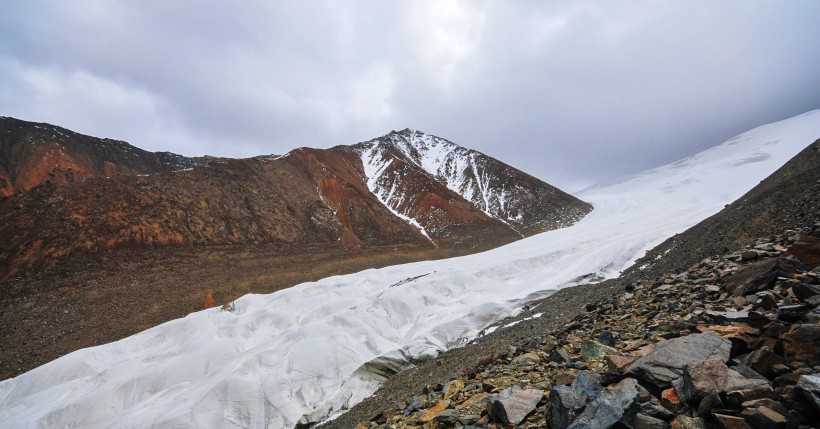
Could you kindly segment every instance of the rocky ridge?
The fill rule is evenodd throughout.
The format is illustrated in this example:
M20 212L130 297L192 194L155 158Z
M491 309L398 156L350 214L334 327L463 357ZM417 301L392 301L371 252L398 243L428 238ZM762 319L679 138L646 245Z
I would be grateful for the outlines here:
M485 155L461 147L443 139L415 131L394 132L369 142L327 149L297 148L282 156L265 156L246 159L190 158L168 153L150 153L123 142L86 136L56 126L0 117L0 282L51 273L82 260L108 259L123 250L137 253L156 248L200 248L230 245L299 247L321 245L353 251L370 246L409 245L478 251L508 243L524 236L572 224L590 211L593 207L537 179ZM428 154L430 141L448 148L442 155L419 158L421 152Z
M398 398L394 406L357 423L359 428L435 428L439 427L536 428L628 427L641 428L697 428L701 427L752 428L815 427L820 417L820 268L816 265L820 256L820 229L816 226L797 231L790 230L758 240L741 250L707 258L689 268L628 285L625 293L587 304L583 312L557 331L536 333L506 350L480 357L474 366L465 367L462 376L442 385L428 385L411 397Z
M183 170L206 164L206 158L190 158L168 152L149 152L133 146L123 141L86 136L55 125L24 121L8 117L0 117L0 197L8 197L44 184L64 185L96 177L136 176Z
M442 138L411 129L403 129L349 148L361 156L370 188L388 206L405 216L412 218L421 228L436 228L435 221L425 209L431 205L422 196L430 187L442 185L492 218L500 221L520 234L528 235L571 225L591 210L591 206L540 180L480 152L462 147ZM425 178L421 181L409 174L409 170Z

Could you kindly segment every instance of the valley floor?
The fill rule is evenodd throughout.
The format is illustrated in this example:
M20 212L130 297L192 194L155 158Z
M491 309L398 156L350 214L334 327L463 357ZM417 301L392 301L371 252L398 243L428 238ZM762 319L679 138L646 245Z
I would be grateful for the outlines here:
M92 262L75 261L71 266L48 275L7 281L0 288L4 293L0 298L0 343L4 344L0 357L0 380L10 378L79 349L118 340L203 308L209 292L215 299L211 306L220 306L249 293L268 294L294 285L327 277L409 262L447 258L487 250L481 247L463 249L423 247L413 244L366 248L352 253L338 246L321 246L294 248L269 247L220 247L154 250L149 252L113 254Z

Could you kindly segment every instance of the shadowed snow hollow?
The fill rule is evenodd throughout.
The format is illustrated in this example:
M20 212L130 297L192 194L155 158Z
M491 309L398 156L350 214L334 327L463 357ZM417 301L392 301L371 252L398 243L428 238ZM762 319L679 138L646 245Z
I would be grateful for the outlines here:
M714 148L675 163L646 172L621 183L586 191L582 198L595 204L595 210L572 227L540 234L485 253L448 260L416 263L324 279L268 295L249 295L237 300L234 313L210 308L111 344L81 350L0 384L0 420L8 427L190 427L195 428L292 427L299 421L319 421L341 411L372 393L384 377L403 367L408 360L436 354L475 336L485 326L516 311L533 294L569 286L580 276L593 272L611 278L660 241L699 222L739 197L820 136L820 112L815 111L784 121L757 128Z

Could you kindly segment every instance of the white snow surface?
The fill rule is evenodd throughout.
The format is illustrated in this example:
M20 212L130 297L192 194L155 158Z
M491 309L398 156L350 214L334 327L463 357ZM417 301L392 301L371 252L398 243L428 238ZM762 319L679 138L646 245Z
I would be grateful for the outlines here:
M404 154L412 163L473 204L489 216L500 220L509 225L509 221L521 221L521 214L514 217L505 215L508 203L507 198L512 189L506 189L503 184L494 182L494 178L485 167L487 157L479 152L462 147L445 139L414 130L407 130L399 133L392 133L380 139L376 139L366 142L362 157L371 191L381 199L388 194L392 197L381 200L386 206L395 208L400 197L393 192L383 189L379 185L379 180L391 156L384 153L385 148L381 140L384 139ZM413 221L418 228L418 222Z
M372 145L361 152L361 156L369 190L377 197L382 204L390 210L393 214L417 228L431 243L435 244L421 224L406 211L402 212L400 208L410 196L397 191L398 182L393 181L389 189L382 184L385 171L390 165L393 160L391 156L381 152L377 145Z
M484 253L447 260L421 262L327 278L267 295L248 295L235 301L235 312L207 309L110 344L79 350L0 384L0 423L9 428L66 427L101 428L234 428L293 427L304 414L314 421L329 417L360 401L378 387L379 379L360 367L379 357L400 358L430 356L476 336L483 328L515 312L528 300L577 283L579 276L592 273L613 277L656 244L712 215L756 185L820 136L820 111L814 111L794 118L757 128L716 147L670 165L659 167L617 184L585 191L581 198L594 204L595 210L573 226L540 234Z

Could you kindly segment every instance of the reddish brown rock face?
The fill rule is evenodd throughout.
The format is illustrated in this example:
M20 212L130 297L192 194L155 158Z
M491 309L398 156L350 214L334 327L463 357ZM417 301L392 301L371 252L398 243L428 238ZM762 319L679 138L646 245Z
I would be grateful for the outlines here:
M84 136L50 125L0 118L0 197L0 254L0 279L45 271L78 254L93 255L113 249L176 246L248 245L262 244L301 245L342 244L345 249L413 243L423 246L453 246L487 248L568 223L591 209L588 205L498 161L435 137L455 149L448 162L471 167L457 174L472 177L458 190L442 176L425 170L413 145L421 144L417 132L394 132L385 137L409 139L402 146L393 143L378 147L389 164L377 181L370 180L362 155L362 145L321 149L299 148L282 157L263 157L238 160L210 158L193 159L166 153L149 153L122 142ZM488 195L515 195L507 201L493 201L482 207L470 198L479 182L485 203ZM385 202L374 187L388 187L394 201ZM547 203L546 194L558 195Z

